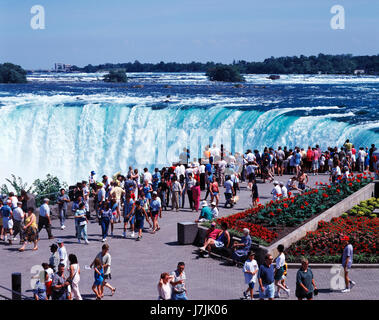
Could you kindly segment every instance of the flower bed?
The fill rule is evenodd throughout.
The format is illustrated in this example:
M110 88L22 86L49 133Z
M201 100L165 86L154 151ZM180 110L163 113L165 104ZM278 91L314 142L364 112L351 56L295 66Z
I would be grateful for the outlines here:
M354 261L359 262L374 263L379 262L378 248L379 242L378 238L379 234L379 218L366 216L357 217L351 216L334 218L330 222L320 221L316 231L307 233L305 237L289 247L286 251L288 262L300 262L301 256L305 256L312 262L326 262L339 263L343 249L340 239L344 235L349 236L354 248Z
M293 228L302 224L307 220L325 211L368 184L373 180L369 174L360 174L355 177L352 173L346 181L341 180L335 185L331 185L319 183L318 187L302 194L292 196L289 191L289 198L269 202L252 209L248 209L244 211L230 216L217 219L217 223L226 222L229 228L235 229L239 231L246 227L250 230L252 236L262 239L269 244L278 237L278 230L282 230L285 228Z

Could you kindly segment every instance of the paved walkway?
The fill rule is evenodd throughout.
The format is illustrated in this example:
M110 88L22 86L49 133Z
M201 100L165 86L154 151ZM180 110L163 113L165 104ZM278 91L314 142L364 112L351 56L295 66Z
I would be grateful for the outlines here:
M241 268L226 266L222 260L198 258L194 251L198 248L191 245L183 246L177 244L177 222L194 221L198 216L186 207L179 212L168 211L163 213L163 217L160 221L161 230L155 234L150 234L146 228L142 241L138 242L133 239L121 239L122 229L122 224L115 224L115 237L108 240L112 257L112 279L111 284L117 288L115 295L111 298L110 291L106 291L105 299L129 299L133 300L152 299L157 299L157 291L156 287L161 273L174 271L178 261L186 262L187 286L190 299L205 299L218 300L239 299L245 287ZM32 296L30 281L32 275L31 268L35 265L39 266L43 262L47 262L50 255L49 246L53 241L47 239L46 231L42 229L38 252L33 252L31 244L24 253L17 252L18 245L10 246L0 242L0 285L11 287L11 272L22 272L22 290L25 295ZM58 220L53 220L53 233L55 237L64 239L68 253L73 253L77 255L81 269L80 291L85 299L95 299L91 291L93 280L93 271L85 268L100 250L102 244L100 234L100 226L94 222L89 224L88 229L90 245L78 244L74 234L73 218L69 218L66 224L67 228L63 231L58 228L59 224ZM349 293L330 292L331 282L334 275L327 269L315 269L314 273L320 292L318 299L379 299L379 269L352 269L351 274L352 278L357 282L357 286ZM246 189L246 184L242 184L239 203L232 209L220 209L220 216L228 215L246 208L250 203L249 193ZM261 201L270 200L269 194L272 188L271 184L258 184ZM296 269L289 269L288 284L291 289L295 287ZM316 181L327 181L327 176L310 176L311 186ZM0 294L9 296L4 290L0 288ZM289 299L295 299L293 291ZM224 202L223 195L220 203L221 207ZM282 181L287 181L288 177L283 177Z

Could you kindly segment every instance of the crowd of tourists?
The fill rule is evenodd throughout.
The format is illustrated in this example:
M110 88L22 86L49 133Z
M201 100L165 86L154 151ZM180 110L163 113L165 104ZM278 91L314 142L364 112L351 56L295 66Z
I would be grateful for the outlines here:
M89 180L78 183L68 191L61 189L57 198L60 225L61 231L66 228L65 223L70 202L75 221L75 236L79 243L89 244L87 226L90 220L96 220L100 225L102 242L106 242L109 236L114 236L114 227L118 222L123 224L122 237L127 238L128 225L130 230L130 238L141 240L145 222L149 223L151 235L162 229L158 220L162 218L162 211L175 210L185 207L187 198L189 210L200 213L195 222L217 219L220 201L221 187L224 187L224 207L233 207L237 201L241 181L246 181L252 197L252 206L256 206L259 201L257 181L264 183L268 180L275 185L272 191L273 201L286 196L292 190L303 192L307 186L309 174L317 175L323 173L330 174L333 183L337 183L340 177L347 177L350 171L377 170L379 166L379 160L376 148L373 144L370 149L361 147L357 151L348 139L342 148L329 148L323 152L317 145L306 150L302 148L265 148L261 154L258 150L247 150L245 154L233 154L215 145L206 147L201 159L190 160L190 150L184 149L179 162L160 170L156 167L152 173L146 168L140 173L138 169L130 167L126 175L119 173L110 178L105 174L98 180L94 171L90 172ZM11 245L20 237L20 252L24 251L28 243L33 243L33 250L37 250L42 229L45 228L49 239L54 239L51 226L51 211L49 198L45 198L39 209L38 220L34 208L27 206L28 196L23 190L19 196L12 193L2 196L0 202L1 240L6 241ZM53 291L46 285L47 296L54 296L52 292L58 288L68 287L72 288L72 298L81 299L77 284L80 272L76 256L72 254L64 258L60 254L59 263L49 264L45 263L47 282L52 282ZM244 270L246 279L265 279L259 287L264 288L267 281L267 270L258 271L253 261L254 255L250 250L248 231L239 244L234 245L233 260L238 261L241 255L248 257ZM178 266L179 275L163 273L158 286L160 297L165 299L172 294L178 299L186 298L183 275L180 270L184 269L184 263ZM109 285L107 276L110 264L104 262L102 258L106 253L107 244L103 244L103 256L98 256L91 265L94 269L95 282L92 289L98 300L103 297L104 285L114 293L115 289ZM209 235L201 250L209 253L211 246L220 247L230 242L226 225L222 229ZM281 289L289 294L288 289L283 281L283 272L275 277L276 293ZM275 175L280 178L284 174L293 175L287 183L275 180ZM63 278L67 268L67 258L70 262L68 279ZM266 295L271 298L272 287L267 287ZM277 261L277 266L284 267L283 258ZM250 283L245 295L253 289ZM205 191L205 197L201 200L201 191ZM93 207L90 208L90 198L93 198ZM63 244L61 240L53 248ZM209 195L210 204L206 201ZM307 263L304 259L304 269Z

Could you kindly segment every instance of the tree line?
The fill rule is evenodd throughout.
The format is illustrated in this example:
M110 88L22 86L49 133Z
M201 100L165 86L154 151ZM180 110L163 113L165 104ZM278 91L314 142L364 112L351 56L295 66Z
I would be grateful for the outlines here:
M211 69L217 67L227 65L231 66L239 72L246 74L316 74L320 72L324 74L353 74L355 70L364 70L366 74L379 74L379 55L367 56L354 56L350 54L334 55L326 55L321 53L317 55L307 56L302 55L289 57L290 56L277 58L273 57L266 59L262 62L249 62L242 60L235 61L231 64L225 64L212 62L200 63L202 62L179 63L174 62L146 63L142 63L137 60L133 62L113 64L109 63L94 66L90 64L82 68L73 65L72 71L76 71L89 73L107 71L121 69L127 72L206 72Z

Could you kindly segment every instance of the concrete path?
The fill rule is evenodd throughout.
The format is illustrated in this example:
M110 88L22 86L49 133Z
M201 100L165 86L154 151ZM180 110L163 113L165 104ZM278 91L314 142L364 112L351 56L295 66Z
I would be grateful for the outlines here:
M133 300L152 299L157 299L157 285L161 272L172 272L176 267L178 261L186 262L187 286L190 299L205 299L218 300L239 299L245 287L241 268L226 266L224 262L210 258L198 258L195 252L197 248L191 245L183 246L177 244L177 222L193 221L199 216L188 208L188 200L186 200L187 207L178 212L168 211L163 213L163 217L160 221L161 230L155 234L150 234L146 228L142 241L138 242L131 238L125 239L121 238L122 232L122 224L115 224L115 238L109 237L107 242L110 246L110 252L112 256L112 277L111 284L117 288L115 295L111 298L110 291L106 291L105 299L129 299ZM33 252L31 244L24 253L17 252L18 245L10 246L0 241L0 285L11 288L11 272L22 272L22 290L25 295L32 297L30 280L34 273L30 270L37 267L43 262L47 262L50 255L49 246L54 241L47 239L46 231L42 229L38 252ZM66 224L67 228L63 231L58 228L59 224L58 220L53 221L53 233L55 237L64 239L68 253L73 253L77 255L81 269L80 291L85 299L94 299L91 289L93 281L93 271L85 268L100 250L102 244L100 234L100 226L94 222L89 224L88 229L90 245L78 244L74 236L74 228L73 219L69 218ZM357 282L357 286L349 293L330 292L331 285L336 286L335 276L329 269L314 269L314 273L320 292L318 299L379 299L379 269L352 269L351 274L352 278ZM220 209L220 216L228 215L247 208L251 201L250 194L246 189L246 184L242 184L239 203L232 209ZM271 199L269 195L272 188L271 184L258 184L261 201L265 202ZM295 285L296 270L290 269L288 276L288 286L294 289ZM316 177L310 176L311 186L317 181L327 182L328 176L321 175ZM0 288L0 295L10 295ZM224 197L221 196L220 206L224 204ZM285 183L289 176L285 176L281 178ZM295 299L293 291L289 299Z

